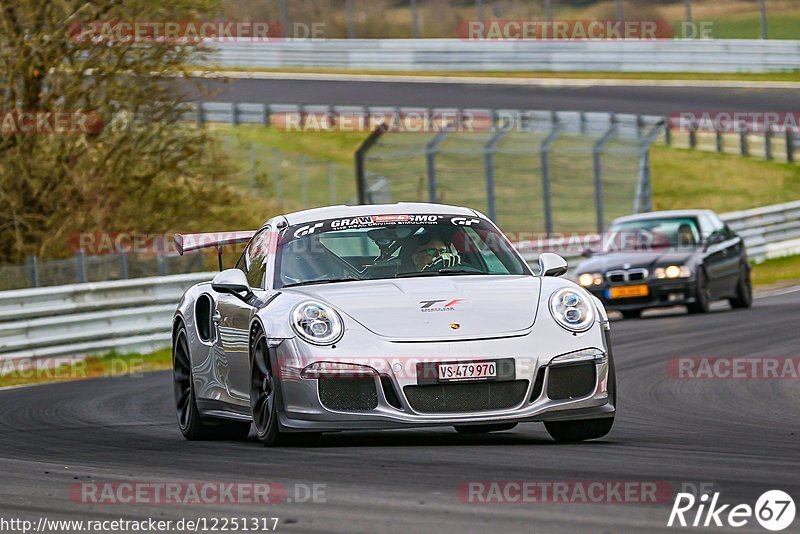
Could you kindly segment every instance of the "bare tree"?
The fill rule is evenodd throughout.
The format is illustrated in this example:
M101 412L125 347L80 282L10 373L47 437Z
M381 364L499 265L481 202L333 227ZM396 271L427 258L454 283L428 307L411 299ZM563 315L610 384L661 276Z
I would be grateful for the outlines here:
M28 0L0 0L0 116L9 120L22 116L52 117L57 114L69 114L83 123L64 132L0 130L0 234L0 260L17 262L31 254L50 257L66 253L68 237L80 231L161 231L184 229L204 209L212 219L217 206L233 198L234 193L228 189L224 161L211 135L182 121L185 105L177 84L208 51L197 40L96 38L79 33L92 22L97 28L114 21L191 21L216 15L216 0L49 0L35 3Z

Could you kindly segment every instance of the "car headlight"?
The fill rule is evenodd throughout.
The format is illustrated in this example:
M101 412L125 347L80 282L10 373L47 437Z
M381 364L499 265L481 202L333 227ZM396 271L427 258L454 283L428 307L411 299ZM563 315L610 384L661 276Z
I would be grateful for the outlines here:
M292 312L292 327L299 336L310 343L317 345L329 345L335 343L342 337L344 328L342 320L338 313L330 306L314 301L307 301L297 305Z
M568 330L574 332L582 332L588 330L593 324L595 317L594 305L587 297L577 290L569 288L563 288L553 293L550 298L549 307L552 315L558 324Z
M655 278L662 279L690 278L692 274L691 268L685 265L672 265L665 267L660 267L655 269Z
M579 284L584 287L589 287L593 285L601 285L603 281L603 277L602 273L584 273L579 276L578 281Z

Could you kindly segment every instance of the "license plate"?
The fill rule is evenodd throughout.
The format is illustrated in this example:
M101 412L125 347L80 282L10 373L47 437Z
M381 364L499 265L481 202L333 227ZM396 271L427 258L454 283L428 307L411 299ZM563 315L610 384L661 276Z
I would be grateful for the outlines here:
M497 377L497 367L495 362L473 362L471 363L451 363L438 365L438 375L439 381L483 380Z
M649 289L648 285L632 285L630 286L625 286L613 287L608 289L608 298L613 299L625 298L642 297L649 295Z

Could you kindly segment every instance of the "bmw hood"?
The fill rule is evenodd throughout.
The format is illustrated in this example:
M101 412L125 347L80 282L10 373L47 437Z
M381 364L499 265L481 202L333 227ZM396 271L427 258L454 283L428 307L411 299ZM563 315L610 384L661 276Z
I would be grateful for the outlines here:
M534 322L537 312L541 282L539 278L531 276L464 275L447 277L441 276L338 283L321 286L296 287L291 290L312 299L319 299L332 305L343 314L346 323L350 318L376 334L385 338L411 340L487 338L515 334L530 328Z
M650 251L618 252L596 255L584 261L578 268L578 272L605 272L612 270L627 268L644 268L651 269L655 267L674 264L681 265L691 261L693 252L665 250L663 251Z

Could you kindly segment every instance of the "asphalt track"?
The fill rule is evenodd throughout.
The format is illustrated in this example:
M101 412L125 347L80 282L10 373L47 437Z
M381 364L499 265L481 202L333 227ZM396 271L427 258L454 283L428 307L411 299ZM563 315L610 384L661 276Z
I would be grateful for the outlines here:
M185 442L175 424L169 372L0 391L0 518L96 519L261 516L280 518L278 532L619 532L665 531L672 500L656 504L467 504L457 497L456 488L465 480L587 480L663 481L676 491L685 483L712 483L724 503L753 503L767 489L783 489L800 502L800 380L678 380L667 374L667 361L679 356L800 356L800 290L758 299L753 310L729 312L725 306L705 316L688 316L680 312L613 323L620 405L615 428L601 441L565 445L552 443L541 424L522 425L513 431L481 436L458 435L451 429L330 434L313 447L266 449L252 438L244 442ZM281 483L293 492L294 484L324 484L324 502L308 503L287 502L269 507L214 505L87 505L69 499L70 486L80 481L249 481ZM753 520L743 531L763 531Z
M544 87L521 85L499 85L475 83L431 83L323 80L315 79L231 79L226 82L215 80L199 80L202 90L198 92L190 85L185 85L184 90L190 99L200 98L208 101L297 104L368 105L439 107L462 107L617 112L621 113L666 114L685 111L797 111L799 90L790 88L728 87L690 87L625 85L624 80L618 85Z

